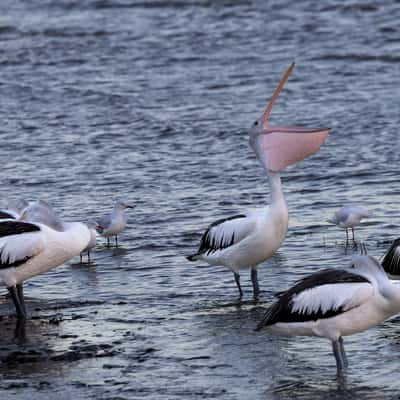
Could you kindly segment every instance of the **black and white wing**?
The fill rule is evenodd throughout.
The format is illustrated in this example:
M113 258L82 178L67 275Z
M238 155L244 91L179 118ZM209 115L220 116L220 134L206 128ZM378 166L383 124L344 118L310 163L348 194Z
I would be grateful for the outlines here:
M6 209L2 209L1 211L0 209L0 220L7 219L15 219L19 218L19 215L15 212L11 210Z
M248 236L255 228L256 224L256 220L252 216L241 214L216 221L210 225L203 235L201 239L199 248L196 254L188 257L189 260L195 260L197 256L202 254L209 255L219 250L223 250L238 243Z
M382 262L382 267L384 268L385 272L393 276L400 276L400 238L399 238L395 240L394 241L391 246L387 253L385 255Z
M46 242L45 237L39 225L20 221L13 221L9 220L1 221L0 219L0 270L5 268L16 267L22 264L32 257L38 254L44 250Z
M313 321L320 319L333 317L360 305L369 299L374 293L374 288L370 281L362 276L347 270L340 270L326 269L313 274L299 281L291 288L287 291L279 294L279 299L268 310L263 319L258 325L256 330L281 322L286 323L291 323Z

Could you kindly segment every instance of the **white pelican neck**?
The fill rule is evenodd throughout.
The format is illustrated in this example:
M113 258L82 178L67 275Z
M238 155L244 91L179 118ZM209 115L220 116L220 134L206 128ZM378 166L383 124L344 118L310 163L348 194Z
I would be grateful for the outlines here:
M284 202L286 205L286 203L282 189L281 180L279 172L276 172L268 171L267 174L269 181L271 191L270 193L271 201L271 205L278 203Z

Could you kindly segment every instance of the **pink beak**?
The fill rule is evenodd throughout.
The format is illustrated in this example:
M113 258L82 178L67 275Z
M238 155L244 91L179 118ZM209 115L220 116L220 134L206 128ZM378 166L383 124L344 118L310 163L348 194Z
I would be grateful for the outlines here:
M269 117L271 113L273 105L295 65L293 62L281 80L261 118L262 127L261 144L265 157L266 167L273 172L277 172L282 170L288 166L306 158L319 150L321 145L325 142L329 132L329 128L311 128L283 126L277 127L273 127L269 125Z

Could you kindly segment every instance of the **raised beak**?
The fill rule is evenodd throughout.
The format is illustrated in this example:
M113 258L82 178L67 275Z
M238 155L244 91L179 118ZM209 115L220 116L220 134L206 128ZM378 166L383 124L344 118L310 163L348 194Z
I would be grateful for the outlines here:
M271 113L273 105L290 75L296 63L292 63L287 70L281 80L261 118L262 129L261 134L257 140L259 149L263 154L263 162L266 168L274 172L279 172L289 165L293 164L317 152L328 136L329 128L309 128L294 126L278 126L274 127L269 125L269 117Z
M272 97L261 118L262 127L267 129L268 124L268 120L270 115L275 101L279 95L283 87L290 75L295 65L294 61L289 67L282 78Z

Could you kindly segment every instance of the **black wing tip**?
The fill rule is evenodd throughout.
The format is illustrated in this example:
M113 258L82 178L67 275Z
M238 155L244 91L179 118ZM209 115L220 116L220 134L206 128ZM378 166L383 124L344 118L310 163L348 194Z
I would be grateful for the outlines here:
M193 262L197 260L199 255L197 252L196 254L188 255L190 256L185 256L188 261Z

